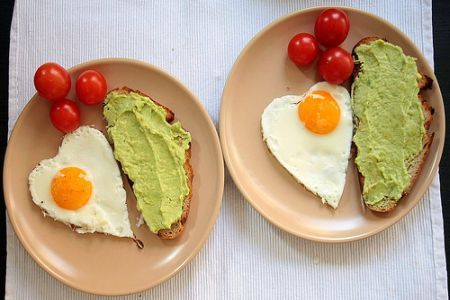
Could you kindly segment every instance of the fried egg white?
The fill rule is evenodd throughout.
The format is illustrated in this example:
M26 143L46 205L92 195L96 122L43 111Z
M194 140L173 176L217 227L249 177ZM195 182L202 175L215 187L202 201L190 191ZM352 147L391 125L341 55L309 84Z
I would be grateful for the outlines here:
M261 122L263 138L269 149L275 157L292 176L313 193L321 197L323 203L327 203L335 209L338 205L344 189L346 174L350 152L353 128L350 95L344 87L323 82L319 82L311 87L305 94L300 96L290 95L274 99L265 109L262 115Z
M99 232L121 237L134 237L130 224L126 203L126 193L124 189L120 171L117 163L114 158L112 150L104 135L98 130L87 126L83 126L69 134L65 135L57 155L53 158L42 160L29 175L29 188L33 202L43 210L45 215L49 215L55 219L68 225L73 225L78 233Z

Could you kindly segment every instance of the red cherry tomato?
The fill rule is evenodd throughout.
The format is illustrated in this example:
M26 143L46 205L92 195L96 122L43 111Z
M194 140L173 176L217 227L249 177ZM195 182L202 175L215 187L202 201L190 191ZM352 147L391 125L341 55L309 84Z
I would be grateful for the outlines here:
M336 48L331 48L324 52L321 56L318 64L319 68L319 72L324 79L328 82L334 84L341 84L351 76L353 70L354 64L352 57L347 51L339 47L334 47Z
M348 34L350 26L349 18L345 12L339 9L332 8L322 11L321 13L317 18L315 24L314 32L316 37L320 44L324 45L328 48L337 46L341 44L346 38Z
M76 84L76 91L78 99L85 104L90 105L94 105L99 103L103 101L106 95L107 91L107 86L106 81L103 75L97 71L91 70L87 70L80 74L77 79Z
M67 99L63 99L53 103L50 110L50 117L51 121L55 128L65 133L69 133L79 127L80 123L80 111L78 107L75 102Z
M319 51L319 46L317 41L313 35L306 33L301 33L294 36L290 41L288 47L288 55L291 60L297 65L303 66L308 65L312 63L316 57Z
M49 100L58 100L62 99L67 96L70 90L71 86L71 79L67 71L63 67L58 64L54 63L46 63L39 67L34 76L34 84L36 89L41 96Z

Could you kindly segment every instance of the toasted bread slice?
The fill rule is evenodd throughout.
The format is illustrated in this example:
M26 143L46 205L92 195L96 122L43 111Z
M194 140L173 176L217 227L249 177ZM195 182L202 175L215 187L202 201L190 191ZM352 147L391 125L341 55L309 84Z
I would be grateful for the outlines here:
M189 214L192 197L192 183L194 174L192 167L190 163L191 155L191 144L189 144L189 149L186 150L185 160L184 164L184 168L188 181L189 193L184 201L182 214L179 220L171 225L171 228L167 229L163 229L159 230L158 235L161 239L173 239L177 237L182 233L184 229L184 225L187 219ZM162 108L166 111L166 121L170 123L173 122L175 116L173 111L140 91L131 89L127 87L120 88L114 89L109 92L115 91L121 93L127 94L133 92L143 96L149 98L156 104ZM131 183L133 182L128 178Z
M419 82L419 91L418 98L421 102L425 120L424 124L426 131L423 141L423 146L422 150L412 161L408 163L408 172L411 177L409 184L403 192L402 198L398 200L386 198L376 205L365 204L370 209L377 212L390 212L395 208L398 202L408 194L416 181L422 169L432 143L434 135L429 129L433 118L434 110L420 93L424 90L432 88L432 79L424 74L420 72L421 78ZM381 39L385 41L387 40L379 37L371 36L361 39L354 47L352 53L355 60L355 65L352 78L352 82L356 79L360 71L360 67L355 50L359 45L365 44L369 44L374 41ZM364 184L364 176L358 171L359 179L361 190L363 190ZM355 127L357 127L357 122L355 122Z

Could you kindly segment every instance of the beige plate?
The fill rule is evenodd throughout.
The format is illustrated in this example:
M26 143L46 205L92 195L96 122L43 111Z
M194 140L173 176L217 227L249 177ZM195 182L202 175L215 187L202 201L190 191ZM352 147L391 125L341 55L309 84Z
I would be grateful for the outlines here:
M63 135L53 128L48 117L50 102L35 95L26 106L17 121L9 141L4 164L4 182L5 200L9 217L17 235L28 252L46 271L63 282L78 289L97 294L111 295L126 294L141 291L154 286L171 277L189 262L200 249L206 240L216 220L221 204L224 180L224 166L218 136L213 124L206 111L194 95L176 80L163 71L145 63L123 59L102 59L75 66L70 71L73 83L79 73L86 69L100 70L106 77L109 89L125 86L142 91L175 111L175 116L192 135L192 156L191 163L194 171L193 192L190 214L184 231L180 237L171 241L162 241L144 225L139 228L135 226L138 215L135 204L135 200L127 180L124 181L127 192L128 207L133 230L138 239L142 240L145 246L141 251L132 240L97 234L78 234L71 231L69 227L48 217L44 218L40 210L32 201L28 189L28 175L40 160L55 156ZM82 124L90 124L103 131L105 126L102 116L102 105L88 107L80 104L82 115ZM75 99L73 88L68 98Z
M223 93L220 120L220 134L225 161L236 184L247 199L264 217L277 226L293 234L312 240L328 242L341 242L355 240L370 236L392 225L409 212L420 200L436 172L443 148L444 141L445 121L443 102L439 87L432 70L419 51L408 38L392 25L378 17L355 9L343 8L348 14L351 24L350 33L342 47L349 50L362 38L368 36L380 36L402 47L407 54L417 57L419 69L434 79L433 89L424 93L425 97L435 109L434 120L430 128L436 135L428 158L417 182L409 195L401 201L393 213L385 214L376 214L369 211L362 203L356 169L352 159L349 165L345 190L339 207L335 210L322 204L320 199L308 192L289 175L269 152L263 142L260 127L260 120L263 110L274 98L288 94L302 94L312 85L320 79L316 72L316 66L298 69L287 57L287 46L291 37L300 32L313 32L315 19L324 8L320 7L300 11L277 20L255 36L242 52L231 71Z

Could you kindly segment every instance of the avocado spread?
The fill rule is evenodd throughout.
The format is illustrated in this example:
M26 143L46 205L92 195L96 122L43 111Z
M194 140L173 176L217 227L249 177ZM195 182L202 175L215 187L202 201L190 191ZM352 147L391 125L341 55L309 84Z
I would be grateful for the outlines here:
M121 164L123 170L133 182L133 188L137 201L137 207L152 232L156 233L160 230L169 228L181 218L184 202L189 193L188 179L184 167L186 152L189 148L191 139L190 133L184 130L179 122L171 124L166 121L166 112L162 107L156 104L149 98L133 92L123 93L113 91L109 93L106 99L103 113L108 125L107 130L114 144L114 156Z
M367 203L375 206L387 199L399 200L410 183L411 177L407 171L413 159L422 151L422 143L425 132L423 111L418 97L419 89L418 82L420 78L414 58L404 54L401 48L382 40L378 40L371 43L360 45L355 49L361 68L358 76L355 80L352 89L352 107L357 124L357 128L353 140L358 149L358 153L355 161L361 174L365 177L363 195Z

